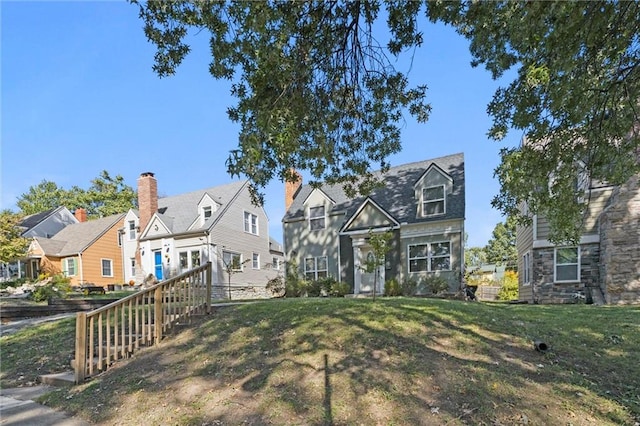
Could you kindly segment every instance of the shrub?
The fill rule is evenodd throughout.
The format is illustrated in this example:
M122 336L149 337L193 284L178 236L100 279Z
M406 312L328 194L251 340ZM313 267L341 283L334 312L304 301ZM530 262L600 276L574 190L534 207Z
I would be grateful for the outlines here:
M418 285L417 281L413 278L405 278L402 283L401 286L401 291L402 295L407 296L413 296L416 294Z
M45 301L52 298L66 298L71 289L70 283L70 279L59 274L51 277L51 281L45 284L36 286L34 290L29 297L33 300L37 302Z
M332 297L343 297L350 292L350 287L348 283L343 282L339 282L334 280L330 287L329 295Z
M518 285L518 276L517 272L506 270L504 276L501 281L501 287L499 291L497 296L499 300L517 300L519 296Z
M267 282L266 286L266 290L271 292L274 297L283 297L285 293L285 282L282 276L278 276L271 279Z
M403 294L402 287L398 281L394 278L393 278L385 282L384 296L400 296Z
M426 290L430 292L435 295L443 292L448 290L449 286L447 280L440 276L435 275L431 275L424 279L424 283Z

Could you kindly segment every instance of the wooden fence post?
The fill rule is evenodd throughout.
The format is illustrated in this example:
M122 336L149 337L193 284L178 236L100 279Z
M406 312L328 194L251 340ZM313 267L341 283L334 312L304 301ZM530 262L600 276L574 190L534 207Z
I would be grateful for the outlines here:
M155 344L158 344L162 338L163 330L163 298L162 285L158 285L155 290L154 295L154 312L155 334Z
M85 380L86 375L87 359L86 360L87 352L87 331L86 327L87 323L87 314L84 312L79 312L76 316L76 325L75 348L75 384L79 384ZM91 363L94 360L90 360Z

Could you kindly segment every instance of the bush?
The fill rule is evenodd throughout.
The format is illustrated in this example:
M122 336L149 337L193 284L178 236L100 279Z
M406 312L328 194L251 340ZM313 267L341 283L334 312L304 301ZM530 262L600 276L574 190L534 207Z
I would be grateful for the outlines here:
M518 276L517 272L506 270L504 276L501 281L501 287L499 291L497 296L499 300L517 300L519 296Z
M283 297L285 293L285 282L282 276L278 276L271 279L267 282L266 286L266 290L271 292L274 297Z
M403 294L402 289L402 287L398 281L394 278L393 278L385 282L384 296L400 296Z
M36 286L33 292L29 296L33 301L40 302L48 300L52 298L66 298L68 294L71 290L70 279L61 275L55 275L51 277L51 281L45 284Z
M350 292L350 287L348 283L340 282L334 280L330 287L329 295L332 297L343 297Z
M407 296L413 296L416 294L418 285L417 281L413 278L405 278L401 286L401 291L402 295Z
M447 280L440 276L435 275L431 275L424 279L424 283L426 290L430 292L434 295L441 293L448 290L449 286Z

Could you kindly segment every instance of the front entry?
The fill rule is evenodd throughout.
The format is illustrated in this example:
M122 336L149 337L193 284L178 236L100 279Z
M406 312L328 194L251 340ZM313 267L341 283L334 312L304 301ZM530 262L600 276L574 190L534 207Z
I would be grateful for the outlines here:
M156 278L160 281L163 279L163 275L162 256L162 252L160 251L155 251L154 254L154 266L155 274Z
M355 289L354 293L359 294L357 293L373 294L375 284L375 290L376 294L382 294L384 291L385 271L384 264L377 268L377 282L375 281L376 277L376 272L367 272L366 269L367 261L373 262L375 258L372 248L369 245L365 244L363 245L354 247L355 251L357 251L358 267L355 268L354 275Z

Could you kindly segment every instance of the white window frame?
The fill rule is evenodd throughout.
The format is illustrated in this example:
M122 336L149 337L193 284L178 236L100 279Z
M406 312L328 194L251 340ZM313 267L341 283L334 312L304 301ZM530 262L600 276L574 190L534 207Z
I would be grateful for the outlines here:
M113 277L113 260L111 259L105 258L101 258L101 276L104 277ZM109 273L105 275L105 262L108 262Z
M566 246L562 247L554 247L554 283L569 283L580 282L580 266L581 262L580 249L578 246ZM575 249L577 254L577 263L568 263L558 264L558 251L567 249ZM576 270L576 279L566 280L558 280L558 266L575 266Z
M211 206L204 206L202 209L202 215L204 220L208 219L208 218L212 217L213 210Z
M259 235L258 216L248 211L244 211L243 222L244 220L244 232L249 233L253 235Z
M316 280L328 277L328 256L318 256L316 257L311 257L305 258L304 267L305 271L305 279L309 279ZM320 259L324 259L324 264L327 266L323 269L319 269ZM313 263L313 268L308 268L309 265L308 262L310 259ZM308 276L308 274L314 274L310 279Z
M523 264L523 286L527 286L531 284L531 253L532 252L528 251L527 252L523 254L522 258Z
M230 256L230 259L233 264L233 258L237 256L238 260L238 268L232 270L236 272L242 272L243 269L242 254L236 252L223 250L222 255L223 266L226 270L228 263L225 259L228 256L226 255Z
M410 273L420 273L442 271L452 271L452 244L450 240L443 240L441 241L437 241L414 244L407 244L407 271ZM432 246L437 244L448 244L449 247L447 255L434 255ZM432 261L441 258L448 258L448 269L436 269L432 268ZM426 270L411 271L411 260L425 260L427 268ZM417 256L411 257L411 248L416 246L426 246L427 250L426 256Z
M190 269L192 269L201 266L201 253L199 249L197 250L191 250L190 252L189 259L189 263Z
M280 259L277 257L273 257L272 260L272 269L276 270L280 270Z
M422 217L438 216L446 214L446 189L445 185L436 185L423 188L421 192L422 204ZM427 191L436 188L442 188L442 198L438 198L428 199L425 198L425 191ZM434 204L436 203L442 203L442 212L427 214L427 210L426 206L429 204Z
M128 221L128 230L129 240L131 241L136 240L136 236L137 232L136 228L135 221Z
M316 231L326 229L326 224L327 220L326 211L327 210L325 205L320 205L316 206L309 207L309 217L308 221L309 225L309 229L312 231ZM320 222L321 226L313 228L315 227L312 224L312 223ZM315 214L314 216L315 211L321 209L322 214Z
M178 254L178 266L180 270L180 272L184 272L190 270L189 265L190 259L189 252L187 251L180 251Z
M75 269L76 261L75 263L75 258L66 258L64 259L65 263L65 275L68 277L76 276L77 271ZM72 272L74 273L70 273L70 270L74 271Z
M261 269L260 268L260 257L259 253L254 253L256 252L252 253L252 269L257 270Z

